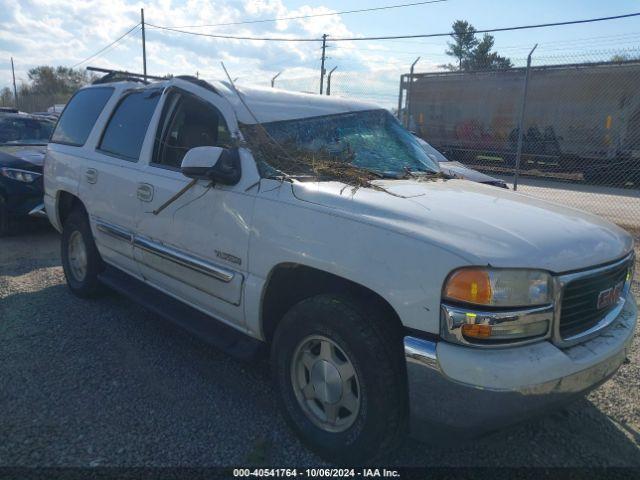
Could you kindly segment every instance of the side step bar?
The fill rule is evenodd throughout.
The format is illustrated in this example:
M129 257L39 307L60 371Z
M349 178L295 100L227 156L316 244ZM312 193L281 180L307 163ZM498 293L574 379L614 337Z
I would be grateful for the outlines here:
M113 267L108 266L99 278L101 282L108 287L138 303L162 317L174 323L208 343L239 359L250 360L257 358L265 349L265 343L252 338L212 317L205 314L163 293L135 278Z

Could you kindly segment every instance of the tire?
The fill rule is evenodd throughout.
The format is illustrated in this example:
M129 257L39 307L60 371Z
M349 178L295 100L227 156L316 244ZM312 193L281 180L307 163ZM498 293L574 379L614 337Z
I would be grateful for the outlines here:
M7 235L9 231L9 214L6 205L6 201L3 196L0 195L0 237L3 237Z
M67 284L73 294L81 298L87 298L95 296L99 291L101 286L98 279L99 273L105 268L94 241L86 212L81 208L77 208L72 211L64 222L61 243L61 250L62 264Z
M341 464L360 464L374 460L391 451L398 445L406 430L407 404L406 376L401 336L390 321L379 313L383 310L367 307L366 303L347 296L337 295L321 295L302 300L286 313L275 332L271 354L273 378L285 419L307 447L326 459ZM328 340L333 359L328 366L323 362L324 339ZM337 383L342 385L338 394L330 380L335 366L339 376ZM336 405L340 405L335 422L322 423L330 417L330 407L336 412ZM347 363L351 365L354 375L346 384L342 377L349 378L349 373L340 376L342 372L350 370ZM317 371L324 371L326 383L318 383ZM358 398L355 405L352 397Z

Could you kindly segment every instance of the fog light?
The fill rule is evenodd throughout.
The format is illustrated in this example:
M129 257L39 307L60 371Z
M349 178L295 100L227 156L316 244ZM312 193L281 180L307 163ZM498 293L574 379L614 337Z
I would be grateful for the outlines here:
M491 338L494 339L501 339L524 338L542 336L549 330L549 321L543 320L538 322L518 325L514 324L510 325L492 325Z
M492 327L493 326L489 325L466 324L462 326L462 332L464 336L468 337L484 339L492 337Z

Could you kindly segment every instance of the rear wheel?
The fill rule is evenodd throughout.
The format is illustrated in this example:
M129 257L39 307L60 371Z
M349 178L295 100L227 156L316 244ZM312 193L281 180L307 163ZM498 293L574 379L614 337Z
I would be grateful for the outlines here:
M84 298L92 296L98 292L100 287L98 276L103 269L103 264L95 244L86 213L83 209L77 208L72 211L64 222L61 245L62 264L68 286L75 295Z
M392 328L392 323L381 315L380 311L350 297L334 295L320 295L302 301L288 311L277 328L272 345L272 363L274 379L286 420L307 446L328 460L353 464L372 460L392 450L398 443L404 432L406 416L406 385L400 334Z

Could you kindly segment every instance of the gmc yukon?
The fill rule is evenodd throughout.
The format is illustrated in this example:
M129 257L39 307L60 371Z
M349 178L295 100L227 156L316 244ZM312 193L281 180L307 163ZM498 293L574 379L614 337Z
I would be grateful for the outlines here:
M342 462L364 462L390 450L407 433L422 439L446 432L468 435L494 430L584 395L609 378L623 362L636 325L637 307L630 290L634 265L632 236L616 226L592 215L506 190L445 176L417 140L385 110L375 105L337 98L266 89L238 88L231 82L208 83L191 77L178 77L149 84L130 80L98 83L79 90L66 106L49 143L44 172L46 213L61 235L61 253L66 280L73 294L88 298L104 285L122 292L230 353L246 358L268 352L284 418L305 444L326 458Z

